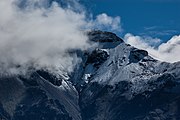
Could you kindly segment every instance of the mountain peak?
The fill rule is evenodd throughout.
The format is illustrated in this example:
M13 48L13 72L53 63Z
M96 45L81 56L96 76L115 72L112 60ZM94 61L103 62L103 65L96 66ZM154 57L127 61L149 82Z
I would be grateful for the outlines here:
M93 120L155 120L159 119L163 120L180 119L180 112L178 108L180 108L180 83L179 85L180 77L180 63L175 63L173 64L159 61L149 56L147 51L141 50L127 44L115 34L110 32L96 31L91 31L86 34L89 36L90 41L97 42L97 46L88 51L77 51L78 55L82 60L76 67L73 73L66 78L62 77L57 78L46 70L35 71L30 77L24 76L18 76L7 78L0 78L0 119L27 120L45 120Z
M93 31L90 31L87 33L89 37L90 40L96 42L104 43L105 42L125 42L115 34L111 32L96 30Z

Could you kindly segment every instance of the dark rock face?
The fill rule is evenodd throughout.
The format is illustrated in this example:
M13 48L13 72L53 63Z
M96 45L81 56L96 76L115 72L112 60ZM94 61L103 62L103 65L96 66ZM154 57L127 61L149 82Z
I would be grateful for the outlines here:
M52 83L53 85L60 86L62 84L62 80L57 78L57 77L51 74L47 71L43 70L40 70L36 71L36 72L45 79Z
M76 51L79 58L82 58L82 62L78 65L68 79L57 77L45 70L32 71L28 76L21 75L4 77L0 77L0 120L77 120L180 120L180 83L179 85L180 77L180 63L174 63L172 64L158 61L149 56L148 55L147 51L137 49L126 44L114 34L109 32L93 31L88 33L90 40L99 43L98 47L91 51Z
M103 62L107 60L109 55L108 54L107 52L100 49L97 49L93 51L88 57L86 64L92 64L96 67L99 67Z
M104 42L122 42L124 41L120 38L116 36L116 34L110 32L96 31L91 31L87 33L89 34L88 35L91 41L103 43Z
M128 100L127 99L123 94L128 90L131 85L131 83L123 82L119 82L121 83L116 84L116 87L108 86L98 85L98 83L94 83L90 85L83 90L80 99L81 106L82 112L82 117L84 120L89 119L87 120L95 119L99 118L101 120L105 119L108 120L112 120L110 119L117 120L156 120L160 119L165 120L169 120L174 118L178 119L180 117L179 112L180 112L178 108L180 107L180 101L179 94L168 92L166 86L151 92L143 92L142 94L134 95L136 96L132 99ZM176 107L175 111L172 111L171 107ZM93 93L90 98L89 92ZM175 104L175 106L172 105L170 108L169 104Z
M148 56L148 52L144 50L135 49L130 52L129 60L130 58L130 63L136 63L143 59L144 57Z
M51 99L47 97L47 96L43 90L38 88L29 88L27 91L26 96L17 107L14 114L13 120L57 120L55 119L62 120L72 120L72 116L71 118L68 113L65 109L63 105L60 104L58 100Z

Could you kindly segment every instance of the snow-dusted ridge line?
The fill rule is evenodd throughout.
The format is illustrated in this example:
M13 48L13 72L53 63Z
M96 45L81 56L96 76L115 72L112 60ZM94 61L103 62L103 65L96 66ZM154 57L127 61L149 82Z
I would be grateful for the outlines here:
M109 36L113 35L109 33L99 31L95 31L90 34L91 35L96 36L94 37L90 36L90 39L94 39L92 40L95 41L99 42L99 51L105 51L109 56L98 68L98 69L92 65L93 63L87 65L85 69L85 76L92 76L90 77L89 77L89 81L94 82L101 84L115 85L122 81L127 81L131 83L132 85L130 93L141 93L145 91L151 91L156 88L151 87L153 86L148 87L148 83L157 79L167 74L173 75L175 80L180 78L180 70L178 66L180 66L180 63L176 63L172 64L164 62L161 62L149 56L147 51L137 49L129 45L124 42L118 43L118 45L114 47L109 46L109 48L108 49L107 44L115 43L122 39L114 37L111 38L116 38L117 40L112 40L111 42L104 40L110 38L106 37L110 34ZM86 77L85 81L88 81L87 77ZM103 43L101 40L103 37ZM106 48L103 48L105 44ZM166 81L161 81L164 82Z
M180 118L180 71L180 62L173 63L173 64L156 60L148 55L146 51L135 48L127 44L113 33L100 31L91 31L90 36L91 41L98 43L96 47L86 51L77 50L73 51L78 57L82 58L81 63L77 64L72 74L64 72L55 72L59 74L57 75L45 70L35 70L30 72L30 75L20 75L5 77L0 77L0 119L25 120L33 118L33 120L113 120L170 120L176 118Z

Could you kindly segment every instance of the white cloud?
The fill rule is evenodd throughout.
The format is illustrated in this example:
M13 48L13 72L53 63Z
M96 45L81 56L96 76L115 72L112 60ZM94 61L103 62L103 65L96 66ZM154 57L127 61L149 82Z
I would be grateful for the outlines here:
M67 54L67 50L72 49L85 49L89 47L89 44L87 43L88 37L83 33L84 29L95 28L98 26L99 29L106 27L106 28L116 30L120 24L120 18L118 17L113 18L104 14L97 16L97 20L87 19L86 15L82 8L77 11L69 4L67 8L63 8L55 2L49 7L44 7L44 4L47 4L47 0L37 0L27 1L24 8L22 9L17 6L21 0L0 0L0 70L2 73L7 72L12 72L16 73L18 68L19 73L19 67L16 66L21 66L20 68L26 68L33 65L37 69L43 68L45 67L59 69L67 71L72 71L74 66L79 60L75 55L71 55ZM80 5L76 0L73 0L73 4Z
M95 20L91 19L89 20L88 25L85 26L88 28L93 29L97 29L110 31L115 32L122 32L121 21L121 20L119 16L113 17L107 15L106 13L104 13L97 15L95 18Z
M135 36L131 34L127 33L129 34L126 34L124 38L127 43L132 45L140 49L143 49L148 51L150 55L151 56L159 60L169 62L175 62L180 61L180 57L179 53L180 49L180 35L178 36L173 36L168 42L160 44L157 49L151 45L152 42L157 41L162 41L159 39L154 39L149 37L147 42L147 38L144 38L139 36Z
M44 67L60 69L68 71L71 71L73 66L73 62L78 60L75 56L69 56L66 52L70 49L74 49L78 48L80 49L84 49L88 47L87 38L81 30L81 28L85 23L85 18L84 14L76 13L70 9L64 9L60 8L56 2L51 7L47 9L43 8L36 8L36 9L32 6L33 2L31 0L31 4L29 4L28 9L24 10L19 9L14 2L17 2L14 0L1 0L0 3L0 60L1 70L11 71L15 70L17 65L27 68L27 65L34 64L34 67L38 69ZM39 0L34 2L43 2Z
M96 21L95 22L97 26L102 26L111 27L112 30L116 30L121 31L120 22L120 17L118 16L114 18L113 18L109 16L105 13L103 13L101 14L96 17Z

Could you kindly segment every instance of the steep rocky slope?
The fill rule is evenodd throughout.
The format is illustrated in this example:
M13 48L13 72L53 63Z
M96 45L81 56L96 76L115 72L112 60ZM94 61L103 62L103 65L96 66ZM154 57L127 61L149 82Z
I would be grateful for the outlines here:
M0 119L8 120L12 119L13 120L176 120L180 119L180 88L179 84L180 78L180 63L174 63L172 64L158 61L149 56L147 51L137 49L123 42L124 41L115 35L115 34L108 32L97 31L87 32L91 41L98 43L97 47L88 51L75 51L78 56L82 58L82 61L68 77L61 75L58 78L45 70L33 71L28 77L22 75L0 77Z

